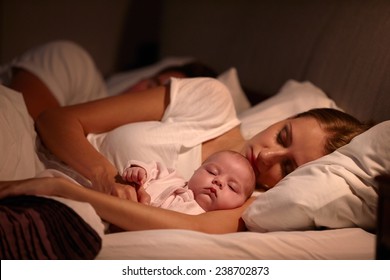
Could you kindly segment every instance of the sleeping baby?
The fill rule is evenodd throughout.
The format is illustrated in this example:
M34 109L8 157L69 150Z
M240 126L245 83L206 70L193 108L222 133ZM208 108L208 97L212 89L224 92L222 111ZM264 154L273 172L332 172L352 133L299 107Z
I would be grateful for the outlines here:
M243 205L246 200L251 196L255 188L255 175L250 163L246 158L239 153L231 151L222 151L214 154L204 161L202 165L195 171L191 178L187 181L182 177L178 175L176 171L165 167L160 162L152 162L147 164L139 161L130 161L123 171L122 178L129 183L136 184L145 188L145 190L151 197L150 205L163 208L194 215L213 210L233 209Z

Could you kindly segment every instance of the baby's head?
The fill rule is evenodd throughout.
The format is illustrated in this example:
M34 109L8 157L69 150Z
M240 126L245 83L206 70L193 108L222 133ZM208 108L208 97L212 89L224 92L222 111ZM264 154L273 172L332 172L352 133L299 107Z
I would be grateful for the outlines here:
M204 161L202 165L196 170L188 182L188 186L194 193L195 199L202 208L206 211L229 209L236 208L243 205L246 200L250 197L254 190L255 186L255 174L248 159L239 153L232 151L222 151L214 154Z

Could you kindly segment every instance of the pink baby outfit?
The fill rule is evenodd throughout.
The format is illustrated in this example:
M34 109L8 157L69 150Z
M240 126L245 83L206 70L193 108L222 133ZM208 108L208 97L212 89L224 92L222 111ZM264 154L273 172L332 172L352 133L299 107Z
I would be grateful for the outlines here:
M146 191L151 197L151 206L158 207L188 214L196 215L205 212L195 200L192 190L188 189L187 182L174 170L166 167L162 164L158 162L145 163L140 161L132 160L128 162L127 167L132 166L139 166L145 169L147 173L147 179L144 185Z

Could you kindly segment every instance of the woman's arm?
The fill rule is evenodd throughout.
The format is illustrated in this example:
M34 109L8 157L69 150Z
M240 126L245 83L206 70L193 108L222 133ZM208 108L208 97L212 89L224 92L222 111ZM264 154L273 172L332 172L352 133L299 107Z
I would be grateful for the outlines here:
M36 123L37 129L43 141L50 151L81 174L90 180L95 188L99 190L104 190L103 186L110 188L116 185L114 177L119 173L114 166L90 144L86 138L87 133L99 133L106 132L121 125L133 122L153 120L160 120L169 101L168 89L164 87L158 87L145 92L141 92L128 95L121 95L107 98L82 104L48 110L41 114Z
M95 209L101 218L125 230L133 231L138 230L163 229L183 229L194 230L209 233L227 233L241 231L245 230L245 225L241 219L241 215L246 208L254 200L249 200L244 206L231 210L226 210L207 212L200 215L189 215L164 209L149 206L135 202L108 195L85 188L79 186L62 178L38 178L15 182L6 182L0 183L0 197L25 194L38 195L53 195L90 203Z

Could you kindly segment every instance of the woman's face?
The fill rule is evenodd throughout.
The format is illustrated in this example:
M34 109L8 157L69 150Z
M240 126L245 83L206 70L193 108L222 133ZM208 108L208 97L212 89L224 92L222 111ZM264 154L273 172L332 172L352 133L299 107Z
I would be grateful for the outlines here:
M324 146L326 138L326 134L321 128L318 122L313 118L307 117L283 120L273 125L256 135L246 143L243 153L251 163L256 175L256 183L267 188L271 188L284 177L301 165L308 162L319 158L325 155Z

